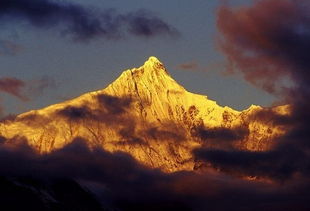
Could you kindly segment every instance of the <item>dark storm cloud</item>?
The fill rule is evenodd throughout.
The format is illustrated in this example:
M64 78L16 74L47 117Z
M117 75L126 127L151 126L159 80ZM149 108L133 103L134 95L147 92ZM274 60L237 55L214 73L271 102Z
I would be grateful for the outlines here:
M166 34L174 36L178 36L179 32L174 28L170 26L162 20L153 15L150 11L145 10L141 10L133 13L130 13L122 17L123 20L128 23L128 28L129 32L135 35L140 36L149 37L158 34Z
M104 94L100 94L95 96L94 95L94 100L98 102L99 106L95 108L91 108L86 104L79 106L68 106L57 111L56 114L68 118L72 120L94 120L99 121L106 124L117 124L115 123L121 124L123 121L128 122L127 120L129 117L125 115L126 111L131 108L131 105L133 101L130 97L117 97Z
M198 149L194 153L197 159L201 159L218 169L233 174L248 176L266 177L273 180L286 181L294 180L300 176L306 178L310 176L310 157L309 153L310 147L310 104L308 100L310 96L309 88L310 76L310 59L308 51L310 44L310 1L276 0L262 0L256 2L251 6L234 9L224 6L219 9L218 16L218 27L222 33L221 48L229 60L233 72L241 72L245 79L269 92L283 97L282 102L288 103L289 115L279 115L274 109L264 109L253 114L250 118L273 125L284 127L286 133L272 140L276 144L272 149L262 152L241 151L232 149L228 150ZM285 84L285 78L289 78L294 84L293 86Z
M92 97L96 102L97 107L91 108L86 104L78 106L67 106L59 110L54 114L67 118L71 121L78 123L82 122L89 126L92 124L97 123L102 124L108 127L112 127L112 129L117 131L121 140L117 144L135 145L138 144L147 144L145 140L149 138L160 141L186 141L185 136L186 132L185 129L172 122L167 121L163 121L160 127L154 125L148 122L143 121L141 122L131 111L136 103L134 99L125 96L121 97L117 97L105 94L100 94Z
M139 36L149 37L164 34L173 36L178 34L177 30L156 16L152 15L151 11L138 11L126 14L119 14L114 10L97 11L99 10L85 8L77 4L62 1L42 0L0 0L0 21L5 22L25 21L37 28L43 29L59 27L62 29L62 34L71 36L75 41L86 41L95 38L101 38L114 39L122 37L122 30L127 29L128 33Z
M100 105L104 107L109 113L115 114L115 115L124 113L125 111L129 109L133 101L131 98L127 97L117 97L104 94L101 94L96 97Z
M2 137L0 148L0 175L13 181L17 179L26 181L31 179L32 183L26 183L30 190L35 186L38 194L45 190L39 191L45 186L39 185L33 181L41 181L45 184L49 184L56 179L66 181L74 180L95 194L104 207L120 210L233 210L289 210L293 209L307 210L308 206L309 195L304 195L309 187L302 180L298 183L288 185L284 187L280 185L271 184L267 186L251 181L245 181L231 178L219 173L197 174L193 172L181 172L170 174L166 174L158 170L150 169L137 163L131 156L119 152L111 153L99 148L90 149L87 145L87 140L77 138L70 144L63 148L47 154L40 155L35 152L20 139L16 145L16 140L6 140ZM68 192L71 196L73 193Z
M93 118L94 117L91 109L86 106L78 106L80 107L72 106L68 106L63 109L62 109L57 112L59 116L60 115L66 117L73 120L77 120L89 118Z
M131 123L127 122L127 124L126 125L122 124L122 127L123 128L119 129L118 133L120 136L121 141L116 144L125 145L148 145L146 141L144 140L148 137L140 135L137 130L137 124L134 119L131 119Z
M58 110L55 114L67 118L71 121L75 123L85 123L85 127L90 131L93 131L92 127L98 127L100 128L103 124L107 127L111 127L117 132L121 139L117 144L133 145L140 144L146 144L143 137L137 130L137 122L130 112L132 108L133 99L126 97L117 97L105 94L99 94L92 97L95 101L95 105L99 105L95 108L91 108L86 104L79 106L68 106L64 108ZM100 144L100 140L95 140L98 141ZM103 131L103 128L99 129Z
M310 163L308 158L306 154L297 149L293 149L279 150L279 149L271 151L261 152L237 151L239 150L229 151L220 150L200 149L195 151L196 158L204 160L210 162L214 168L215 168L230 174L240 176L246 175L246 176L270 178L275 180L282 181L290 179L297 174L309 175L310 169Z
M279 94L287 92L286 88L290 87L287 82L287 78L291 79L298 86L302 86L309 83L310 77L309 73L310 61L310 56L308 52L310 45L310 5L309 1L302 0L298 1L290 0L263 0L256 1L254 5L250 7L243 7L239 9L234 9L224 6L219 9L217 23L219 30L222 34L222 38L220 41L220 47L227 57L230 63L230 71L240 71L247 80L257 86L261 87L269 92Z
M191 133L192 136L197 138L202 141L202 145L210 149L216 148L225 149L232 149L236 148L238 142L239 142L247 138L249 134L249 130L247 127L227 128L222 127L214 128L207 128L201 126L192 128Z
M11 41L7 40L0 40L0 56L5 55L15 55L19 53L23 48L23 47Z
M246 137L249 133L248 128L221 128L223 127L215 128L210 128L196 127L192 132L194 136L197 136L206 141L216 140L221 141L219 140L228 141L232 141L241 140Z

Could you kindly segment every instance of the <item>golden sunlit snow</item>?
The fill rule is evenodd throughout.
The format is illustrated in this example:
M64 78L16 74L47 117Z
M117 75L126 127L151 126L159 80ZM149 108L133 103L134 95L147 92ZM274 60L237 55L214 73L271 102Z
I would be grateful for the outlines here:
M42 153L50 152L64 146L69 143L76 137L80 137L88 141L90 146L101 146L107 150L127 152L141 162L151 167L161 168L169 173L180 170L193 170L196 164L191 153L192 150L206 143L201 136L197 135L197 128L207 130L221 128L233 130L240 128L249 132L245 136L241 136L240 140L234 141L234 145L245 150L265 150L273 146L270 139L284 132L286 128L274 127L271 123L255 114L264 109L259 106L252 106L248 109L243 111L236 111L231 108L218 106L216 102L211 100L206 96L190 93L177 83L169 74L162 63L156 57L150 57L143 66L124 71L121 76L106 88L102 90L87 93L77 98L38 110L32 111L19 115L13 120L7 120L0 124L0 135L8 139L17 138L26 139L30 145ZM273 108L280 115L285 115L289 112L287 106Z

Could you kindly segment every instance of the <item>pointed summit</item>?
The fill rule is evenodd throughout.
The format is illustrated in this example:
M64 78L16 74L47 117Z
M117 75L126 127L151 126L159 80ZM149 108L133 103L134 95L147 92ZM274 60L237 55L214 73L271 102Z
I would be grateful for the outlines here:
M157 58L154 56L150 56L146 62L144 64L144 66L150 65L149 66L163 65L161 61Z
M144 71L149 73L151 72L155 72L156 74L161 73L166 73L167 75L167 71L162 62L157 58L153 56L151 56L144 64L142 67L143 67Z
M164 65L161 61L152 55L141 67L125 70L118 79L117 79L105 89L112 93L119 96L128 95L132 96L137 94L142 96L147 95L146 99L154 95L161 95L171 91L180 93L186 90L176 82L168 73Z
M146 62L160 63L162 62L158 59L158 58L154 56L150 56Z
M148 87L153 86L156 84L160 86L164 84L165 85L175 86L175 84L177 84L171 77L168 73L164 65L160 60L153 56L152 56L148 58L148 59L142 66L124 71L118 79L111 84L113 84L118 83L116 84L121 83L123 87L124 86L128 86L128 84L135 83L135 84L140 83L144 83L144 85ZM172 83L173 85L170 84Z

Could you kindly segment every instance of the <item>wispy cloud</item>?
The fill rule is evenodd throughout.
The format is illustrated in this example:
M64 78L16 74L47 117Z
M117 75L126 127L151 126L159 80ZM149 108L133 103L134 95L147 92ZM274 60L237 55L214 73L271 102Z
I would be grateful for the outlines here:
M15 55L19 53L23 48L21 45L16 44L16 43L9 40L0 40L0 56L5 55Z
M29 98L22 93L25 87L26 87L26 83L23 81L16 78L11 78L7 77L5 78L0 78L0 92L4 92L8 94L12 95L18 98L23 101L27 101L28 99Z
M176 36L179 34L177 30L157 16L153 15L151 11L141 10L125 14L120 14L112 9L107 9L103 11L99 11L95 9L86 8L80 5L63 1L41 0L1 0L0 9L0 22L26 22L39 29L53 28L61 30L61 34L68 35L76 41L87 41L96 38L117 39L123 36L124 31L132 35L138 36L149 37L165 34L169 36Z
M39 79L36 79L28 81L19 79L12 77L4 77L0 78L0 92L4 92L17 98L23 101L27 101L31 99L33 97L35 97L39 95L47 88L55 85L55 81L51 78L47 77L43 77Z
M193 61L194 62L190 62L179 64L177 67L177 68L182 70L197 71L199 69L199 65L198 63Z
M55 80L49 77L43 77L38 79L28 80L23 80L12 77L0 77L0 92L13 96L22 101L25 102L29 101L39 96L48 88L54 87L55 85ZM2 99L0 97L0 116L4 114L4 109L1 105L1 101Z

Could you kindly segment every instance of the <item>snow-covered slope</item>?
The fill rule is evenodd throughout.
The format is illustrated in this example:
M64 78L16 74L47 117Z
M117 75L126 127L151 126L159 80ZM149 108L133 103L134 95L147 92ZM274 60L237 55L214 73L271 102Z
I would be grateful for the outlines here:
M217 145L207 140L215 142L223 135L225 139L231 139L234 147L250 150L264 150L271 146L270 139L284 131L280 128L275 128L272 124L256 119L254 114L264 109L258 106L252 106L247 110L240 112L227 107L222 107L208 97L188 92L171 77L161 62L156 57L150 57L143 66L124 71L119 78L103 90L87 93L77 98L38 110L32 111L19 115L13 120L7 120L0 123L0 136L12 142L21 139L26 139L30 145L43 153L62 147L70 142L76 137L81 137L88 141L90 146L99 145L110 151L123 151L129 153L138 160L151 167L161 168L166 171L190 170L194 169L196 161L193 161L192 150L203 145ZM279 113L286 113L286 107L278 107Z

